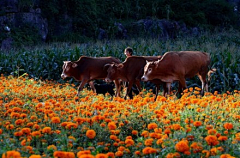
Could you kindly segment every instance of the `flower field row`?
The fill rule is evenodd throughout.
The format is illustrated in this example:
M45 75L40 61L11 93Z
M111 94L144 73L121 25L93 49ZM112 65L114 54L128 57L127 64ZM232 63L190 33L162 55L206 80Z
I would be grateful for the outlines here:
M43 158L53 157L60 158L95 158L122 157L165 157L169 158L190 157L197 158L218 157L225 158L238 157L240 153L240 91L228 92L223 94L213 93L205 93L205 96L199 97L199 88L190 88L185 91L181 99L177 99L173 94L167 98L159 95L156 102L154 102L154 95L150 92L144 90L132 100L126 100L116 97L97 95L90 91L84 89L79 97L76 97L77 90L70 84L61 84L48 81L36 81L32 79L21 77L17 78L10 76L6 77L2 76L0 78L0 154L2 158L18 157Z

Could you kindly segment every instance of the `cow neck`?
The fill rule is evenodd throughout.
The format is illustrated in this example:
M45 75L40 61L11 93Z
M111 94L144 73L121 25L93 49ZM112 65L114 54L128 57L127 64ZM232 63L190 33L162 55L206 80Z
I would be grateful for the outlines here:
M80 81L81 79L81 73L82 75L81 70L79 66L76 68L75 69L75 74L73 76L74 79Z

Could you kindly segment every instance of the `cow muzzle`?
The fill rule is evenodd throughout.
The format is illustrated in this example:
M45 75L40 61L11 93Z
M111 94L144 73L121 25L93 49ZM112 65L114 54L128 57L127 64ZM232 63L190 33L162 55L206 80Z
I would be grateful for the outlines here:
M64 79L67 77L65 74L61 74L61 78Z
M108 78L105 78L105 82L110 83L108 82L112 82L112 80Z
M145 82L148 81L147 77L146 76L142 76L141 79L141 80Z

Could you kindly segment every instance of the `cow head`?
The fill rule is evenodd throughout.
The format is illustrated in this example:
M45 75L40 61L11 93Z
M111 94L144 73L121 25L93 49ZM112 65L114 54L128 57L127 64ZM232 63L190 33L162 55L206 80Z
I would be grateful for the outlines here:
M157 67L157 62L149 62L147 61L145 66L144 69L144 73L142 77L141 76L141 80L146 82L147 81L155 79L153 77L153 73Z
M105 79L106 82L111 82L116 79L117 79L119 74L119 70L123 67L123 64L119 64L114 63L110 64L106 64L104 67L106 70L107 68L107 73L108 73L106 78Z
M78 66L77 63L69 61L64 61L64 63L62 67L63 71L62 70L61 78L64 79L68 77L71 77L73 74L76 67Z

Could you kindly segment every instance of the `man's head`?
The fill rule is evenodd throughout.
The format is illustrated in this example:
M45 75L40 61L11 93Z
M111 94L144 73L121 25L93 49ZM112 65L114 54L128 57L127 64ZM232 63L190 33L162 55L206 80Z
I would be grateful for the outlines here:
M133 49L131 47L127 47L126 49L125 47L124 53L127 57L132 56L133 52Z

